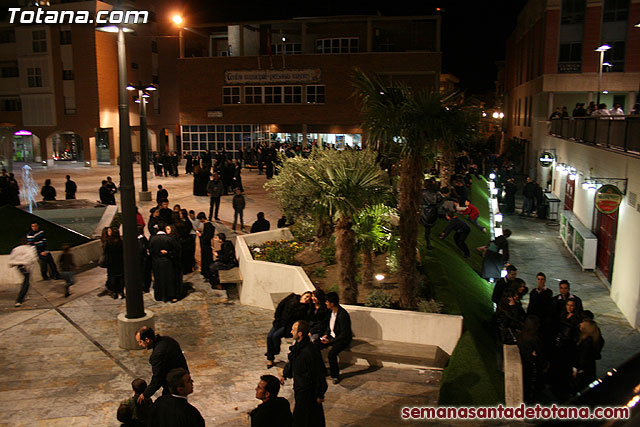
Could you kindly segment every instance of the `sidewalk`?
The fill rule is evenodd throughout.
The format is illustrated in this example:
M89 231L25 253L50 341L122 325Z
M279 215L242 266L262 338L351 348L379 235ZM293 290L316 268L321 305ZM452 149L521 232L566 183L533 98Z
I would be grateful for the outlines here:
M640 333L632 328L609 295L609 288L591 271L583 271L577 262L565 247L559 235L558 226L546 226L547 221L518 215L522 204L518 203L515 215L504 216L504 227L512 230L513 234L509 239L510 249L510 262L518 268L518 276L526 282L530 291L536 287L536 275L540 270L547 275L547 287L551 289L554 295L559 294L558 285L560 280L567 279L571 285L571 292L582 299L584 309L592 311L601 330L605 343L602 353L602 359L597 362L597 372L600 377L609 370L616 367L640 350ZM528 303L529 298L527 295L524 300Z

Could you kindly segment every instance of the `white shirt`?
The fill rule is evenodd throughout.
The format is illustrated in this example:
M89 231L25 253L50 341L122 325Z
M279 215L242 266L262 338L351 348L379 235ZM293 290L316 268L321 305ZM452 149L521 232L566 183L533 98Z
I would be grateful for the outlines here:
M332 311L330 319L329 327L330 326L331 335L334 339L336 337L334 329L337 316L337 312Z

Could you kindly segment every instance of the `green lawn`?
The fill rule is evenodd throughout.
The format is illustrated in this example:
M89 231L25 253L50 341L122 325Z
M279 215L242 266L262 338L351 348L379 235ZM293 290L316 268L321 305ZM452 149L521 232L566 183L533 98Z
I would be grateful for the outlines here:
M444 241L437 238L446 226L446 220L439 220L431 232L432 250L427 250L422 236L420 236L420 251L428 280L433 286L436 300L444 304L444 313L464 315L463 333L443 374L440 392L439 405L443 406L478 405L492 405L504 402L504 383L503 374L497 369L496 346L491 325L493 310L491 298L492 287L476 273L481 270L482 259L476 248L488 243L489 236L471 225L471 232L467 240L472 256L465 260L455 244L451 233ZM470 195L472 202L481 212L480 224L489 229L488 192L485 179L475 179Z

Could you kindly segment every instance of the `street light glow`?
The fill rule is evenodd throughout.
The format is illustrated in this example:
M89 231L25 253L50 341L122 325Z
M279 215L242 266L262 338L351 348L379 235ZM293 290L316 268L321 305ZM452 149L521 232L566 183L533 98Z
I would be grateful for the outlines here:
M494 112L492 115L492 116L494 119L498 119L499 118L499 114L498 112Z
M173 20L174 24L178 25L182 24L183 20L181 16L179 15L175 15L172 18L172 22Z
M612 46L606 45L608 44L604 44L600 46L594 51L600 52L604 52L612 48L610 47Z

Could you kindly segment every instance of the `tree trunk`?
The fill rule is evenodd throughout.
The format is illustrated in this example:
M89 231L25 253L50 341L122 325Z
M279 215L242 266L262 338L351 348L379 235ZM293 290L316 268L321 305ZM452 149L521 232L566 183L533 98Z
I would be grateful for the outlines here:
M440 173L440 184L442 188L451 186L451 178L455 173L455 154L452 150L445 147L441 147L441 151L443 154L443 156Z
M416 301L416 286L418 279L418 274L416 261L419 209L425 159L420 156L409 156L403 159L400 173L398 209L400 219L399 228L400 238L398 252L400 295L400 303L403 308L411 309L415 307Z
M316 231L316 238L321 241L328 240L333 232L333 225L331 221L323 217L318 220L318 227Z
M370 292L373 288L373 278L374 274L373 265L373 252L370 248L366 248L362 250L362 267L361 271L362 279L362 289Z
M336 259L338 266L339 276L340 300L345 304L354 304L357 302L358 288L357 290L356 275L357 271L356 266L355 234L352 229L352 220L348 218L342 217L337 221L335 229L336 238L335 242L336 250Z

